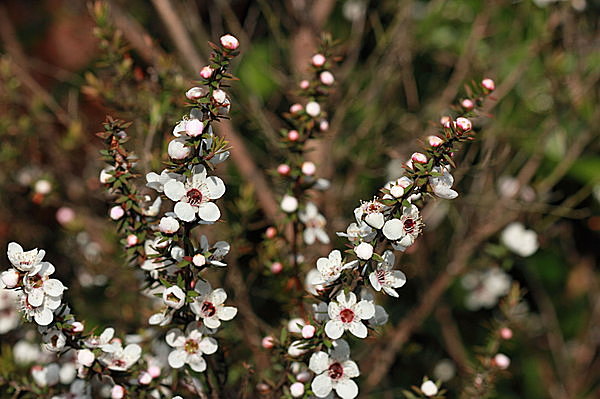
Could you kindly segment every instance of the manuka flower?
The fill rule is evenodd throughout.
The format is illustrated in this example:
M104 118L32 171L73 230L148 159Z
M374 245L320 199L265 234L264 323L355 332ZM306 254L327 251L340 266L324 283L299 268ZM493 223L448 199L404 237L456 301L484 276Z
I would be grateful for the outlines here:
M375 309L373 303L365 300L358 302L355 294L351 292L346 296L344 292L340 292L336 298L337 302L333 301L328 304L328 314L331 320L326 323L325 328L325 332L329 338L334 339L340 338L346 330L350 330L352 334L360 338L365 338L368 332L366 327L362 320L367 320L373 317L375 313Z
M44 250L33 249L25 252L21 246L15 242L11 242L8 246L7 255L10 261L15 268L21 271L25 272L29 272L35 268L42 260L45 254Z
M208 337L204 337L200 328L197 322L191 322L187 327L184 334L180 329L172 329L167 332L166 337L167 344L175 349L168 355L168 362L171 367L176 368L180 368L187 364L196 372L203 372L206 368L206 362L202 356L204 354L211 354L215 353L218 347L217 342L214 338Z
M306 244L311 246L317 240L324 244L328 244L330 241L328 236L324 229L326 222L324 215L320 214L315 204L311 202L308 202L304 210L300 211L298 215L300 220L305 226L303 237Z
M376 269L369 276L369 280L376 291L380 291L383 290L387 294L394 297L398 297L398 294L395 290L395 288L401 288L406 282L406 277L403 272L397 270L393 270L395 259L393 252L388 250L382 255L383 261L378 263Z
M188 222L195 220L197 215L201 221L212 223L219 219L221 214L219 208L211 201L220 198L225 192L225 186L222 180L215 176L207 176L206 169L203 165L196 165L192 170L192 176L188 178L184 182L179 178L170 180L164 184L164 193L170 199L176 202L174 209L176 216L181 220Z
M316 264L317 268L320 274L320 280L317 284L329 283L337 279L340 275L343 270L349 268L347 264L342 264L342 256L339 250L334 250L329 254L328 258L322 257L318 259Z
M391 219L386 222L382 230L385 237L391 241L395 250L403 251L408 247L412 245L422 230L422 223L418 208L414 205L412 205L403 207L402 216L398 218Z
M384 213L388 208L382 203L375 199L374 200L362 203L361 206L357 207L354 211L354 213L356 220L359 224L364 220L368 225L376 229L381 229L383 226L385 221L384 217Z
M221 288L213 290L208 282L201 280L197 280L195 287L195 291L199 294L190 306L191 310L202 319L207 328L216 328L220 326L221 320L226 321L233 319L237 313L237 308L229 306L224 306L224 303L227 298L226 292Z
M333 342L333 347L328 354L322 351L317 352L311 355L309 362L309 367L316 375L311 384L311 389L318 398L326 398L334 389L338 396L344 399L350 399L355 398L358 394L358 385L351 379L359 376L360 374L357 364L353 361L349 359L350 352L348 344L343 340L337 340Z
M434 167L432 171L441 174L441 176L433 176L429 177L429 181L435 195L440 198L447 199L453 199L457 197L458 193L451 189L454 180L453 176L449 173L449 167Z

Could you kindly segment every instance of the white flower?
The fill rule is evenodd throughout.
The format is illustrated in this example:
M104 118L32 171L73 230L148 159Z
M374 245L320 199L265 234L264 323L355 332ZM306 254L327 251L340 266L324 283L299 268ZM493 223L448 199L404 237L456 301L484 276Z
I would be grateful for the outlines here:
M319 104L316 102L312 101L308 103L307 102L306 108L305 108L308 115L312 117L316 117L321 113L321 109Z
M389 190L389 195L387 194L384 195L383 199L400 198L404 193L406 188L412 184L412 182L407 176L403 176L395 180L388 182L383 188Z
M384 236L392 242L392 246L397 250L403 251L408 247L412 245L422 230L422 222L418 208L414 205L407 206L403 207L403 211L402 216L398 219L391 219L386 222L382 230Z
M225 34L227 35L223 35L220 39L220 42L222 46L230 50L234 50L238 48L239 46L239 42L237 38L229 34Z
M145 207L141 210L145 216L156 217L159 213L162 202L162 200L160 196L158 196L150 206L143 206ZM150 200L150 196L147 196L149 200Z
M328 258L322 257L318 259L316 264L318 270L320 274L320 280L317 284L329 283L339 278L342 271L349 268L348 264L342 264L342 256L340 250L334 250L329 254Z
M396 270L392 270L395 262L395 257L392 251L384 251L383 257L383 261L378 263L375 271L369 274L369 280L376 291L380 291L382 290L389 295L394 297L398 297L398 293L393 289L402 287L406 282L406 277L403 272Z
M195 287L195 291L199 294L190 306L191 310L197 315L202 318L205 325L209 328L216 328L220 326L221 320L226 321L233 319L237 313L237 308L229 306L224 306L224 303L227 298L226 292L221 288L213 290L208 282L201 280L197 280Z
M355 209L354 213L356 220L359 224L364 220L368 225L376 229L381 229L384 224L384 211L388 209L385 205L377 200L373 200L371 201L365 202Z
M52 386L58 384L60 378L59 374L60 368L55 362L43 367L41 366L36 366L32 367L31 372L34 381L37 385L41 387Z
M34 269L42 260L45 255L45 251L41 250L33 249L25 252L21 246L15 242L11 242L8 246L7 255L12 265L17 269L24 272L28 272Z
M423 382L420 388L420 389L423 393L425 395L429 397L437 395L438 391L438 388L435 383L434 383L430 380L426 380L428 381Z
M0 274L0 288L13 288L18 285L21 278L21 274L14 268L10 268Z
M170 179L164 186L164 191L168 198L176 202L174 208L174 212L180 220L189 222L194 220L198 216L203 222L215 222L220 218L221 214L219 208L211 201L220 198L225 192L225 186L222 180L215 176L207 176L206 168L202 165L196 165L192 170L192 177L183 182L178 179Z
M384 325L388 322L389 316L384 307L379 305L375 305L375 315L366 322L372 327ZM373 302L374 298L373 293L364 286L361 290L360 295L361 299L366 301Z
M435 195L441 198L446 199L453 199L457 197L458 193L451 189L454 179L450 173L448 167L434 167L432 171L436 173L440 173L442 176L433 176L429 177L429 181Z
M285 194L280 204L281 209L285 212L287 213L291 213L295 212L298 208L298 201L295 197Z
M100 336L91 336L84 341L85 345L89 348L99 348L104 349L110 346L110 343L113 338L114 334L114 329L110 327L104 330Z
M186 140L181 138L177 138L169 142L168 149L168 154L170 158L177 160L182 160L187 158L191 155L192 151L192 147L186 145Z
M317 240L324 244L328 244L330 241L328 236L324 229L326 221L323 215L319 213L315 204L311 202L308 202L304 210L300 211L298 215L300 220L305 226L303 237L306 244L311 246Z
M206 236L202 235L200 239L200 254L194 255L193 261L196 266L201 266L207 263L215 266L222 267L228 266L222 261L225 256L229 253L231 247L230 244L225 241L217 241L214 245L210 246Z
M159 176L156 172L151 172L146 175L147 182L146 186L153 189L158 192L162 193L164 190L164 185L168 182L173 179L179 179L183 181L184 177L180 175L175 173L169 172L167 170L163 170Z
M328 315L332 319L325 324L325 331L328 337L332 339L337 339L341 337L345 330L349 330L354 335L360 338L365 338L368 332L366 327L361 320L367 320L373 317L375 313L375 309L372 302L363 300L357 303L357 299L355 294L351 292L346 296L344 292L340 292L336 298L337 302L331 301L328 306Z
M42 326L49 325L54 318L53 311L57 309L61 303L63 291L66 289L60 281L56 279L50 279L49 277L54 271L54 266L47 262L42 262L26 275L24 281L25 285L24 290L19 293L20 310L28 320L34 319L36 323Z
M163 301L166 305L172 308L176 309L180 309L185 303L186 294L179 286L175 285L169 287L164 290L162 295Z
M47 350L53 352L59 352L65 347L66 341L66 336L59 329L53 328L45 332L42 336L43 343L42 346Z
M0 287L0 334L3 334L14 329L20 325L20 317L17 310L17 302L18 296L16 292L12 290L7 290Z
M217 342L214 338L208 337L203 337L201 330L196 322L191 322L187 327L184 334L180 329L172 329L167 332L166 337L167 344L175 349L168 354L168 362L171 367L176 368L180 368L187 364L195 371L202 372L206 369L206 362L202 356L204 354L210 354L215 353L218 347Z
M471 310L476 310L482 307L487 308L491 308L498 302L499 298L507 294L510 288L511 282L511 277L498 267L494 267L483 271L477 271L466 274L461 281L463 287L469 291L465 301L465 306Z
M140 346L136 344L130 344L123 348L121 342L118 340L114 340L111 344L102 347L103 353L98 359L101 363L110 369L117 371L125 371L139 360L142 351Z
M76 359L77 359L77 363L82 366L89 367L92 365L95 360L95 356L93 352L91 350L87 349L79 349L81 350L77 350Z
M162 217L159 223L159 230L164 233L167 234L173 234L179 230L180 226L179 222L174 217L170 216L165 216L167 217Z
M316 396L320 398L327 397L333 390L343 399L354 399L358 394L358 385L351 379L360 376L359 369L355 362L349 359L350 352L348 344L343 340L338 340L333 342L333 350L328 354L322 351L314 353L311 357L309 363L309 367L316 375L311 384L311 388Z
M114 179L114 173L110 173L115 171L114 166L109 166L103 169L102 169L100 173L99 180L102 184L107 184L112 179Z
M532 230L527 230L520 222L513 222L506 227L501 234L501 242L511 251L523 257L529 257L537 251L539 245L538 243L537 234Z
M347 228L346 233L337 232L336 234L339 236L348 238L348 240L354 244L356 244L362 241L370 241L374 239L377 233L368 225L364 222L362 220L359 224L355 223L351 223Z
M362 242L354 248L354 251L357 257L363 260L368 260L372 257L373 253L373 247L370 243Z

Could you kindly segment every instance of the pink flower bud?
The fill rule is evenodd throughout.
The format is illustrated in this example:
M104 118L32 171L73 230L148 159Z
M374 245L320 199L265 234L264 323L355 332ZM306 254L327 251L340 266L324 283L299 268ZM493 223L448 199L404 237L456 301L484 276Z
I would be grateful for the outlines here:
M239 47L239 43L238 39L228 33L220 38L220 42L223 47L230 50L234 50L238 48Z
M495 365L499 368L503 370L507 369L510 365L511 362L509 357L501 353L499 353L494 356L492 363Z
M61 207L57 210L56 214L56 218L59 223L64 226L72 222L75 218L75 213L73 209L69 207Z
M327 131L329 128L329 122L326 120L322 120L319 124L319 129L322 131Z
M428 138L428 142L430 146L435 147L437 147L444 143L443 139L437 136L429 136Z
M274 347L275 341L274 337L272 336L266 336L262 339L261 343L262 347L266 349L270 349Z
M287 137L290 141L294 142L298 140L300 136L298 132L299 131L294 130L290 130L292 131L289 131Z
M206 259L204 255L200 254L193 255L192 262L195 266L200 267L206 264Z
M296 379L300 382L304 382L303 383L307 382L311 380L312 376L310 372L305 370L300 372L296 375Z
M111 390L111 399L122 399L125 395L125 388L122 386L118 385L114 385Z
M79 333L84 331L84 324L78 321L76 321L71 324L72 329L71 331L75 333Z
M513 337L513 333L511 329L506 327L504 327L500 329L500 334L501 338L505 340L509 340Z
M10 269L1 273L0 278L6 287L7 288L13 288L17 286L19 282L20 276L20 274L14 269Z
M209 66L205 66L201 69L200 74L200 76L205 79L209 79L212 75L214 71L214 69Z
M129 247L137 245L139 241L137 236L135 234L131 234L126 237L127 247Z
M325 85L329 86L333 84L335 80L333 75L331 72L327 71L323 71L319 76L321 82Z
M300 104L297 103L292 105L291 106L289 110L290 113L295 114L302 111L303 110L303 106Z
M214 100L219 104L223 104L226 102L227 98L226 92L220 89L213 91L212 95Z
M185 126L185 130L188 136L193 137L195 137L199 136L203 133L204 125L200 120L196 119L191 119L186 122Z
M417 163L424 164L428 162L427 158L424 154L417 152L416 152L412 154L411 159L413 162Z
M203 96L205 93L205 89L204 89L200 87L193 87L186 92L186 97L190 100L196 100Z
M171 159L177 160L181 160L185 159L191 155L192 151L192 147L186 145L186 141L180 138L177 138L168 143L168 154Z
M473 109L475 105L473 101L469 99L464 99L461 101L461 105L464 109L468 110L472 110Z
M448 116L442 116L440 120L440 124L445 128L450 128L450 126L451 118Z
M305 391L304 384L300 382L294 382L290 387L290 393L292 397L297 398L303 396Z
M110 218L114 220L118 220L123 217L125 213L124 209L120 206L117 205L117 206L112 207L109 212L109 214Z
M466 118L462 117L460 117L456 119L456 125L457 129L461 132L467 132L471 130L472 128L472 124L470 120Z
M302 333L303 338L308 339L312 338L314 335L316 331L316 329L314 326L310 325L305 325L302 329L301 333Z
M275 227L271 226L267 228L265 233L267 238L272 239L277 235L277 230Z
M481 84L483 88L490 92L495 90L495 82L491 79L487 78L482 80Z
M278 274L282 271L283 267L283 266L281 262L273 262L270 267L271 272L274 274Z
M309 88L310 84L311 83L307 80L302 80L299 85L301 89L305 90Z
M160 376L161 372L161 371L160 367L156 366L150 366L147 371L151 376L153 378L157 378Z
M90 367L93 363L95 359L95 355L94 354L91 350L87 349L82 349L77 351L77 363L86 367Z
M301 167L302 173L305 175L310 176L314 175L316 171L316 167L314 163L312 162L307 161L303 163Z
M147 385L151 383L153 378L147 371L142 371L139 376L138 380L140 384L145 385Z
M317 117L320 114L321 110L320 105L316 102L312 101L306 104L306 112L309 116L313 117Z
M164 233L167 234L172 234L178 231L180 227L178 220L170 216L167 217L162 217L159 223L159 230Z
M277 168L277 170L278 174L282 176L286 176L290 174L291 170L290 166L286 164L280 164Z
M312 58L312 64L316 67L320 67L324 65L326 60L325 56L321 54L315 54Z

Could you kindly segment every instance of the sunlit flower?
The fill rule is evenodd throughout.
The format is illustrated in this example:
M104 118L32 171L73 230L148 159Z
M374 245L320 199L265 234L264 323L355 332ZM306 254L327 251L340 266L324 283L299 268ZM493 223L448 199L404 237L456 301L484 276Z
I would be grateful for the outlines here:
M204 354L211 354L215 353L218 347L217 342L214 338L208 337L204 337L201 330L196 322L191 322L186 328L185 333L178 329L172 329L167 332L166 337L166 343L175 349L168 354L168 362L171 367L176 368L180 368L187 364L195 371L202 372L206 369L206 362L202 356Z
M505 227L501 234L501 242L511 251L523 257L527 257L533 255L537 250L539 246L537 236L534 230L527 230L520 222L514 222Z
M324 229L326 224L326 220L324 216L320 214L315 204L311 202L308 202L304 210L301 210L298 214L299 219L305 226L303 237L306 244L311 246L317 240L324 244L328 244L330 241L328 236Z
M383 261L378 263L375 270L369 276L369 280L376 291L380 291L383 290L387 294L394 297L398 297L398 294L395 290L395 288L401 288L406 282L406 277L403 272L397 270L393 270L395 259L393 252L388 250L382 255Z
M433 176L429 177L429 181L435 195L441 198L446 199L453 199L457 197L458 193L451 189L454 179L450 173L448 167L437 167L437 166L432 169L433 172L442 174L439 176Z
M365 338L368 332L366 327L362 320L367 320L373 317L375 313L375 309L373 303L365 300L358 302L355 294L351 292L346 295L342 290L338 295L335 301L330 302L328 306L328 314L331 320L326 323L325 328L325 332L330 339L337 339L341 337L345 330L349 330L354 335L360 338Z
M320 398L327 397L334 389L338 396L344 399L350 399L355 398L358 394L358 385L351 379L360 376L359 369L355 362L349 359L350 352L348 344L343 340L337 340L333 342L333 347L328 354L322 351L312 354L309 363L309 367L316 375L311 384L311 388L316 396Z
M412 245L422 230L422 222L418 208L414 205L413 205L403 207L402 216L398 218L391 219L386 222L382 230L385 237L392 241L392 246L397 250L403 251L408 247Z
M193 312L202 319L205 325L209 328L217 328L221 325L221 320L226 321L233 319L237 313L237 308L230 306L225 306L224 303L227 298L226 292L221 287L213 291L210 284L203 280L197 280L194 290L200 295L195 298L190 307Z

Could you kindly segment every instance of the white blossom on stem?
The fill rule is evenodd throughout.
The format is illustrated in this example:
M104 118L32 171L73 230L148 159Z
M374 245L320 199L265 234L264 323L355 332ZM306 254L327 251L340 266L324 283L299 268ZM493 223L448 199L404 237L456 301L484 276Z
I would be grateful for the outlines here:
M404 273L398 270L393 270L395 261L395 257L392 251L386 250L382 256L383 261L378 263L375 270L369 276L369 280L371 284L376 291L379 291L383 290L387 294L394 297L398 297L398 293L395 290L395 288L401 288L406 282L406 277Z
M217 342L214 338L208 337L204 337L198 323L193 321L186 328L185 333L178 329L172 329L167 332L166 337L166 343L175 349L168 354L168 362L171 367L176 368L180 368L187 364L195 371L202 372L206 369L206 362L202 356L204 354L208 355L215 353L218 347Z
M324 244L328 244L330 241L329 237L325 231L324 228L326 224L326 220L324 216L320 214L315 204L311 202L308 202L304 210L301 210L298 214L299 219L305 226L303 234L304 242L308 245L312 245L317 240Z
M429 177L429 181L435 195L440 198L447 199L453 199L457 197L458 193L454 190L451 189L454 179L452 175L450 174L449 167L439 167L437 166L432 169L433 172L441 174L440 176L433 176Z
M328 306L328 314L331 320L328 321L325 326L325 332L328 337L332 339L337 339L341 337L346 330L350 330L351 333L359 338L366 338L368 331L362 320L367 320L373 317L375 313L375 308L372 302L364 300L358 302L355 294L351 292L347 295L343 292L340 292L335 301L330 302Z
M221 320L226 321L233 319L237 313L237 308L230 306L225 306L224 303L227 298L226 292L221 287L213 291L210 284L203 280L197 280L194 290L200 295L195 298L190 307L193 312L202 319L205 325L209 328L217 328L221 325Z
M382 230L385 237L391 241L395 250L403 251L408 247L412 245L420 233L423 225L418 208L414 205L413 205L403 207L403 208L401 217L387 220Z
M340 250L333 250L327 258L323 257L319 258L316 264L321 278L318 284L329 283L339 278L342 271L349 268L348 264L342 264L342 256Z
M311 384L311 389L318 398L326 398L333 390L343 399L354 399L358 394L358 385L351 379L358 377L360 374L357 364L353 361L349 359L350 352L348 344L343 340L337 340L333 342L333 348L328 354L322 351L317 352L311 355L309 362L309 367L316 375Z

